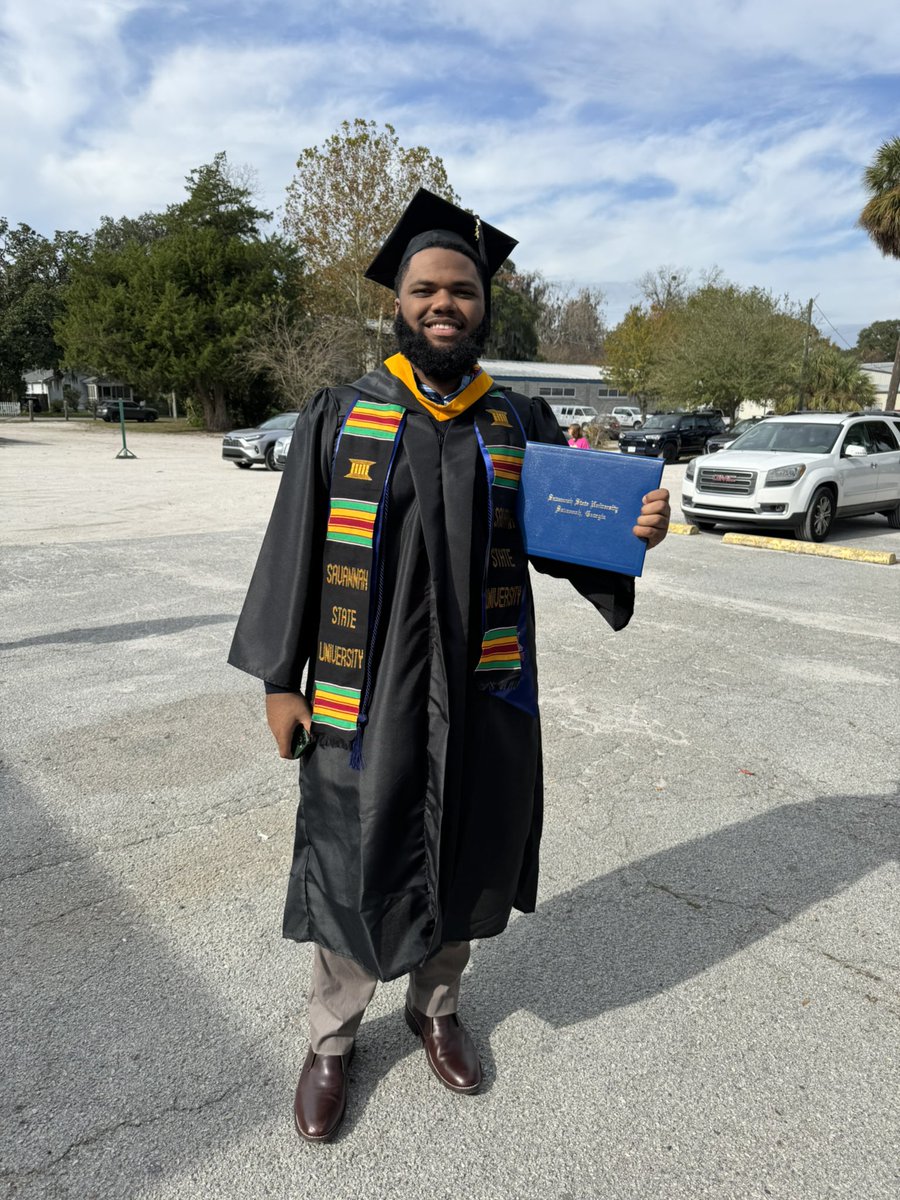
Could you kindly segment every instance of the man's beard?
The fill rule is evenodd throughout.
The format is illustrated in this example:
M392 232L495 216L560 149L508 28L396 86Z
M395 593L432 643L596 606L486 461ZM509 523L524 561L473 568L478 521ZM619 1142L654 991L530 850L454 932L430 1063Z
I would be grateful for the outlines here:
M398 310L394 320L394 329L400 352L428 379L452 383L472 370L484 349L489 331L486 316L473 332L447 348L433 346L423 332L417 332L409 325Z

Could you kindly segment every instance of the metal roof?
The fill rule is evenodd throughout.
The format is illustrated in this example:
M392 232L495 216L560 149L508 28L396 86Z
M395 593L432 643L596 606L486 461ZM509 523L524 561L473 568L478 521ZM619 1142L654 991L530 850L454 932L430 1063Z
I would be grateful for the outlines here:
M491 377L498 381L509 380L521 381L525 380L579 383L580 382L597 383L605 382L607 378L606 368L597 365L571 364L502 360L480 359L480 364Z

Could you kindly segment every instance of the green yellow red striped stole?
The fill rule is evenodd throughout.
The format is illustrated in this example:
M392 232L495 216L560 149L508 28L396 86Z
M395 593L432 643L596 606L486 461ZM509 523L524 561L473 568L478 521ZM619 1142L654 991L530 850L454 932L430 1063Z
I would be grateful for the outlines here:
M313 730L321 742L348 746L351 766L362 767L362 739L375 679L369 657L381 616L382 526L385 515L393 465L405 425L405 408L358 397L343 422L334 457L324 560L323 583L313 699ZM474 435L487 479L487 546L482 583L482 623L480 652L475 670L478 687L527 709L530 672L523 661L528 587L527 558L517 514L518 489L525 449L525 435L514 409L502 391L494 391L470 403Z
M351 764L361 766L361 731L365 724L372 683L368 661L369 647L380 615L378 602L379 550L381 526L393 463L405 423L405 408L358 397L342 424L334 455L330 504L326 535L319 631L315 669L312 726L319 740L341 743L351 749Z
M474 418L475 430L489 484L489 540L484 573L482 607L483 626L480 656L475 669L479 687L501 694L515 689L521 684L528 582L527 557L517 515L518 492L525 450L525 435L518 418L504 393L498 390L490 393L476 408Z

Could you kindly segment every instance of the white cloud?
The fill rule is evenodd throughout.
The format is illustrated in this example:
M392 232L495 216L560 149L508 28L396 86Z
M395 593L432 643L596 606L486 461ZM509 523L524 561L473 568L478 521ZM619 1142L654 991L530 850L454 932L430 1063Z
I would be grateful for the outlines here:
M862 201L859 172L886 132L883 105L865 97L870 78L900 62L900 26L885 3L862 0L849 15L833 0L810 7L798 0L662 3L521 0L513 12L506 0L457 0L451 11L428 0L387 0L375 10L337 0L327 8L310 3L302 34L272 29L274 6L247 1L219 10L217 28L202 7L121 0L47 0L42 7L9 0L0 27L0 146L5 168L0 185L0 214L39 226L90 228L101 214L133 214L177 201L187 172L224 148L232 161L256 166L265 207L279 208L300 148L319 143L344 120L360 115L395 124L404 144L423 143L442 156L464 202L521 237L517 262L572 281L611 286L621 312L632 279L665 261L699 268L718 263L729 277L803 298L815 293L835 323L874 320L894 312L898 268L882 259L853 228ZM155 19L161 36L136 56L128 20L136 15ZM253 32L230 30L229 17L253 20Z

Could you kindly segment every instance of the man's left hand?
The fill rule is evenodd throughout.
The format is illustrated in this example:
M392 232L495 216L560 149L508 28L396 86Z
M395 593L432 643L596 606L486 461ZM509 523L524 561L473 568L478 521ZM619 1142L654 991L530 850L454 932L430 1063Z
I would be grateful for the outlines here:
M644 496L642 507L636 524L633 528L633 533L647 542L647 548L651 549L660 543L667 535L670 517L669 489L655 489Z

